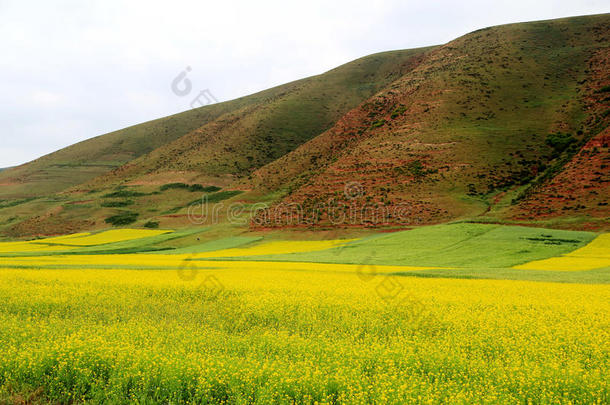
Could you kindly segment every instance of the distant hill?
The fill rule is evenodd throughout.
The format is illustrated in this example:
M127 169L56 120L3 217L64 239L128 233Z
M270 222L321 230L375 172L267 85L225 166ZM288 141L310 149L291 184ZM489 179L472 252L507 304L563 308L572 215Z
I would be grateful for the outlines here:
M239 175L274 160L327 129L346 112L403 74L426 49L387 52L362 58L320 75L286 84L242 98L199 108L131 127L81 142L0 174L0 197L30 197L43 196L81 184L115 169L120 169L95 183L96 184L135 178L169 170L188 171L193 175Z
M223 188L221 197L251 203L265 201L277 207L298 204L303 215L316 221L296 222L288 214L270 221L263 211L252 227L329 226L333 221L321 207L330 205L385 212L383 219L368 218L355 226L407 226L463 219L484 222L536 223L554 227L606 229L609 220L608 131L610 120L610 14L497 26L478 30L441 46L375 54L354 61L322 74L234 100L199 108L97 137L61 150L24 165L0 172L0 231L13 236L56 233L109 226L105 219L114 214L133 214L137 225L152 220L171 227L190 226L185 207L198 195L188 190L189 183ZM122 195L123 202L108 202Z

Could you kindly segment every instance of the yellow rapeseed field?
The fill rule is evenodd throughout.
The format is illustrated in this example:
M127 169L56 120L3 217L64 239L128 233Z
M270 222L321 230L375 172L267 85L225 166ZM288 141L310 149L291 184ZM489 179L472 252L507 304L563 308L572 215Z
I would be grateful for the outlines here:
M121 255L78 255L74 256L64 255L0 258L0 266L6 267L47 269L60 268L88 269L103 268L146 269L183 269L187 268L200 269L257 269L262 268L280 270L305 270L363 272L391 273L404 271L432 269L434 267L377 265L373 269L369 266L364 266L353 264L314 263L298 262L243 261L201 260L211 257L205 254L123 254Z
M83 234L76 236L72 235L64 238L51 238L37 242L49 242L60 243L78 246L91 246L137 239L154 236L170 232L169 230L154 230L132 229L118 229L116 230L110 230L92 235L90 234Z
M607 385L610 297L608 286L504 281L401 278L378 275L366 280L353 273L232 268L227 270L202 270L187 282L174 271L132 270L0 270L0 337L0 382L7 394L42 390L47 397L63 403L72 401L162 403L200 402L263 403L280 402L357 403L454 402L571 403L608 403ZM392 288L400 293L387 299Z
M2 242L0 245L0 253L22 253L45 252L62 251L74 249L76 247L69 247L61 245L51 245L39 243L25 242Z
M604 404L610 401L607 375L610 362L610 287L606 284L578 284L522 281L400 277L389 273L427 269L422 267L255 261L237 261L238 257L324 249L348 242L339 240L322 242L269 242L247 248L191 254L49 254L33 256L0 256L0 402L38 401L56 403L138 403L142 404L223 403L401 404L406 403L555 403ZM74 236L85 247L97 236L97 243L124 240L120 231L108 234ZM572 253L595 252L600 242Z
M249 256L294 253L318 251L341 246L356 239L343 239L339 240L307 241L276 241L245 248L236 248L226 249L198 254L198 258L230 257Z
M0 253L15 253L46 252L72 250L76 247L92 246L138 239L167 233L172 231L162 230L121 229L119 230L111 230L95 234L85 233L81 233L63 236L53 237L28 241L12 242L0 242Z

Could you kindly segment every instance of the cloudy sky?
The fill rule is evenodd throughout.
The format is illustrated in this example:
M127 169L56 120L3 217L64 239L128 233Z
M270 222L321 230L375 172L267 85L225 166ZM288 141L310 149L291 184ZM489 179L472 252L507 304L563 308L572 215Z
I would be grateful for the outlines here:
M506 23L610 12L610 0L591 0L435 1L431 0L343 1L314 0L302 1L168 1L163 3L152 1L56 1L0 0L0 168L20 164L81 140L145 121L186 110L194 97L207 88L217 100L224 101L300 78L320 73L359 57L376 52L440 44L479 28ZM182 97L172 90L172 80L187 68L192 91Z

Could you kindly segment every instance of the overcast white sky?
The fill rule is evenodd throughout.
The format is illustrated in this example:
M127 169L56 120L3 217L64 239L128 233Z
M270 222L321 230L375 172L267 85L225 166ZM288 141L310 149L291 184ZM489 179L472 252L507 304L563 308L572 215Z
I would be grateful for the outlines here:
M588 0L436 1L428 0L344 1L315 0L301 1L166 1L54 1L0 0L0 167L17 165L79 141L131 125L186 110L198 91L208 89L221 102L297 79L320 73L359 57L376 52L445 43L475 29L506 23L610 12L610 0ZM171 82L188 66L192 68L186 77L192 82L192 92L186 96L177 96L171 89Z

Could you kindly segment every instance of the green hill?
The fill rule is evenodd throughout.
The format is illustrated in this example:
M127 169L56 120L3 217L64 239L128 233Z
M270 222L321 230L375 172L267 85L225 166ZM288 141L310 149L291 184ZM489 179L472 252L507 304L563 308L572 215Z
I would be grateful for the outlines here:
M108 185L114 182L135 181L160 183L159 176L168 182L168 173L180 172L180 177L175 180L222 182L247 176L254 170L277 159L328 129L345 113L417 65L421 57L429 48L411 50L387 52L362 58L332 70L324 74L284 85L254 103L250 103L226 113L180 138L157 149L131 162L119 171L97 179L94 184Z
M160 170L191 170L208 174L239 174L251 167L256 167L269 162L315 136L332 125L340 116L402 74L413 58L426 50L426 49L388 52L362 58L317 76L293 82L235 100L211 105L141 124L81 142L0 174L0 198L13 197L21 198L46 196L83 183L120 167L129 162L128 169L108 177L119 180Z
M610 30L610 14L497 26L479 30L437 47L380 53L353 61L323 74L283 85L246 97L193 110L97 137L0 173L0 231L13 236L60 233L119 225L124 221L178 228L190 225L187 206L206 193L211 202L243 201L248 206L260 201L275 204L251 223L254 228L327 227L334 225L327 208L365 212L340 225L399 227L464 219L477 222L535 223L543 226L582 229L607 229L608 212L608 129L610 117ZM297 220L281 210L287 203L300 205ZM248 224L241 221L234 227L242 229Z
M571 164L571 179L581 181L586 193L572 193L572 198L561 198L570 182L565 180L553 190L558 197L551 221L558 217L571 220L564 226L579 226L573 221L588 222L588 226L604 226L608 216L608 136L603 133L609 122L610 100L605 89L609 82L608 67L610 14L500 26L476 31L427 53L416 68L346 115L331 129L255 173L254 186L283 191L283 204L301 204L305 216L317 217L320 224L328 224L330 219L313 212L330 203L382 212L382 219L366 218L364 225L437 223L460 218L476 217L480 221L536 221L543 219L534 214L524 219L523 202L563 172L572 160L582 154L596 156L585 164ZM264 226L282 226L295 220L288 215L279 221L276 214L270 223L260 222ZM359 187L357 196L344 195L345 185L353 183ZM403 210L399 218L391 214L397 209Z

